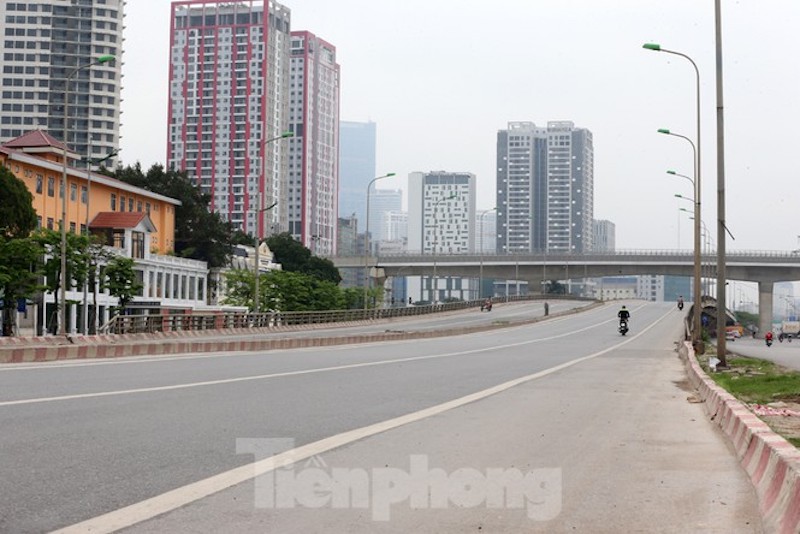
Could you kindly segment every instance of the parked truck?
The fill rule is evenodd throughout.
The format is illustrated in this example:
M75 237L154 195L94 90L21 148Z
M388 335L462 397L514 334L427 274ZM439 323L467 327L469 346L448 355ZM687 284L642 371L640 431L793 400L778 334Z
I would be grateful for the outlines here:
M778 337L779 341L787 340L791 342L793 338L797 338L800 334L800 321L783 321L781 324L781 328Z

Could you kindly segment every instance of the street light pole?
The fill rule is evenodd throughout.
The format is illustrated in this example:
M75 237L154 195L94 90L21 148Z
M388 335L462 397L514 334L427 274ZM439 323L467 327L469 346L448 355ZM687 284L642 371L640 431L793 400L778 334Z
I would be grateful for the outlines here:
M370 255L369 240L369 224L370 212L369 208L370 202L370 189L376 181L394 176L397 174L393 172L373 178L368 184L366 191L366 219L364 241L364 294L363 298L364 302L364 311L368 310L368 295L371 284L371 280L369 274L369 259Z
M694 232L694 294L693 298L694 302L693 311L693 329L692 338L694 347L701 338L701 288L700 286L702 277L701 266L701 255L700 222L701 218L700 189L700 181L699 154L693 141L688 137L672 132L667 129L658 129L658 133L669 135L681 138L685 140L691 145L693 152L693 158L695 170L695 177L693 181L694 189L694 215L695 219ZM674 171L672 174L677 175Z
M103 158L95 159L91 158L91 135L89 138L89 154L86 159L87 167L87 181L85 231L88 239L90 234L89 229L91 190L91 184L92 180L91 169L92 165L97 165L110 159L118 154L118 150L113 151ZM87 268L86 277L84 281L83 296L83 317L84 335L88 335L90 331L88 321L89 317L88 310L88 295L89 271ZM95 320L97 319L95 310Z
M433 207L433 217L434 221L433 232L433 268L432 291L432 304L438 303L438 289L437 266L437 255L438 239L437 235L438 225L438 205L444 201L453 199L457 197L457 193L454 193L449 196L441 198L434 202Z
M681 177L686 179L690 182L692 186L692 190L694 191L694 180L690 177L683 174L678 173L673 170L667 170L666 172L671 175ZM678 247L680 250L680 227L678 233ZM694 202L694 199L689 199L693 202ZM679 221L679 227L680 225L680 219ZM688 198L686 197L680 197L683 198ZM678 196L680 195L675 195Z
M695 280L699 279L699 238L700 230L698 222L701 218L700 210L701 200L701 114L700 81L699 70L694 60L684 53L663 48L657 43L644 43L643 48L655 51L663 52L681 57L689 61L695 72L696 88L696 131L695 168L695 186L694 197L696 201L696 214L694 243L695 247ZM696 287L694 293L695 300L694 311L694 322L693 347L696 343L700 338L700 311L699 288Z
M63 153L61 190L62 196L61 241L61 259L60 304L61 308L58 317L57 329L59 334L68 335L66 296L67 276L67 253L66 249L67 241L67 196L68 192L67 175L67 165L68 157L67 153L68 131L70 84L72 78L82 70L87 69L95 65L115 60L115 55L101 55L89 63L76 67L66 76L65 83L63 138Z
M257 197L257 204L255 226L255 252L254 256L255 266L254 297L254 304L253 311L257 324L259 321L258 315L260 312L260 258L261 228L262 216L261 214L277 206L278 202L277 200L267 207L263 207L263 191L259 191ZM286 131L277 136L266 139L263 144L262 178L262 182L266 183L266 146L275 141L293 137L293 131Z
M483 274L484 248L484 234L483 219L486 214L496 210L497 208L496 206L492 208L481 213L480 220L480 263L479 282L478 293L479 299L483 298L482 292Z

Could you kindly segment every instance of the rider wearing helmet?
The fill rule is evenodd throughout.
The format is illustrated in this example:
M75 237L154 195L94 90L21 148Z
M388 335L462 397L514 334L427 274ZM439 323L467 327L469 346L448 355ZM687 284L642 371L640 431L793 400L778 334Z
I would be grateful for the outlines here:
M618 316L620 320L620 322L628 322L628 321L630 317L630 312L626 309L627 308L623 305L618 313Z

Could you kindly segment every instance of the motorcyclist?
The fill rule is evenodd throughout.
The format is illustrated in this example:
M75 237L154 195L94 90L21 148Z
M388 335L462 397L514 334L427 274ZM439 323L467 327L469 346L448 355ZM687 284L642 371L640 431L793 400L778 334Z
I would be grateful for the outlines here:
M681 294L678 299L678 306L679 310L682 310L684 306L684 300Z
M620 318L620 323L625 322L626 324L629 320L630 316L630 312L627 310L625 305L623 305L619 311L618 314L619 320Z
M773 339L773 335L772 331L767 331L765 335L765 339L767 343L767 344L771 344L771 343Z

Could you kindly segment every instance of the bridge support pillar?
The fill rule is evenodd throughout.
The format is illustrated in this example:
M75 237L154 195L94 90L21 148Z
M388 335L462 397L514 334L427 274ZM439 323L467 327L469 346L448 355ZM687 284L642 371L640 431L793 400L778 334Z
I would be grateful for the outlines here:
M773 287L774 283L771 281L758 281L759 305L759 328L758 337L763 338L764 334L772 328L773 316Z

